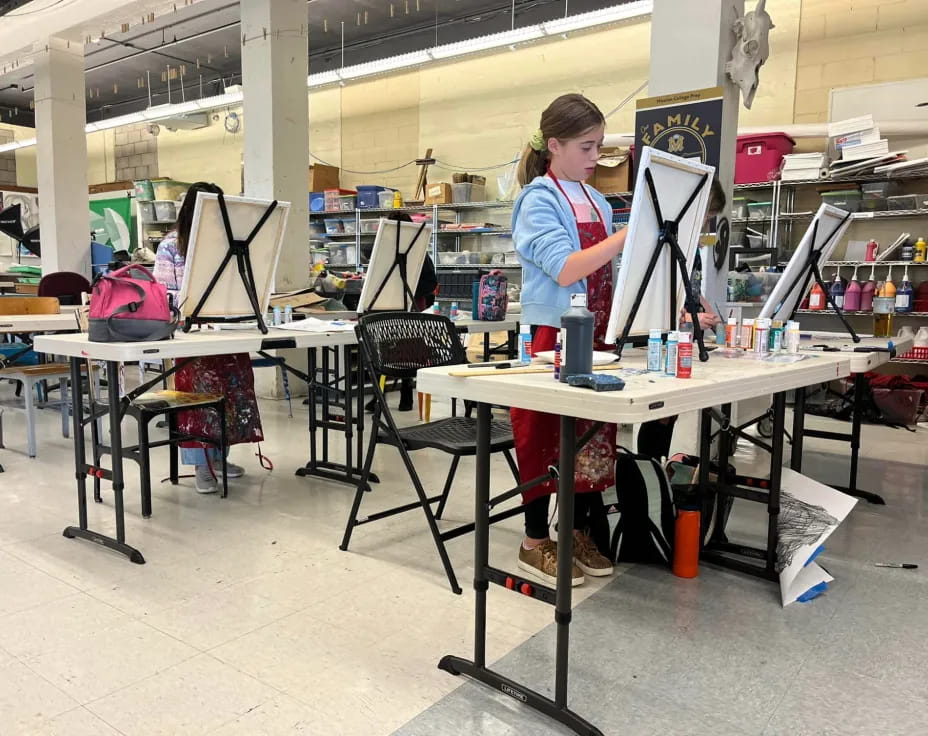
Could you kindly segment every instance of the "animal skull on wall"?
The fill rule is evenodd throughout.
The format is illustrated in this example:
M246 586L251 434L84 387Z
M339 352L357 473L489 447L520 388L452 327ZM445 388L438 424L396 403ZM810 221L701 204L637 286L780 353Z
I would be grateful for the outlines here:
M769 57L770 51L768 36L770 31L775 27L770 16L765 9L765 0L759 0L755 9L736 19L733 25L733 31L737 39L729 61L725 64L725 70L731 80L738 85L741 91L745 107L750 109L759 83L759 70Z

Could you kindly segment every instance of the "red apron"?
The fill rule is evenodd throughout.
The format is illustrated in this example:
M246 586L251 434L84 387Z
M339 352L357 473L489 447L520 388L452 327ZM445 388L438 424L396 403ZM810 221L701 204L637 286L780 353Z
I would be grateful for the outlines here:
M510 412L521 483L547 474L549 466L558 464L560 425L560 416L522 409L511 409ZM577 455L575 470L575 492L601 492L614 485L617 425L605 424ZM612 302L613 286L612 264L608 263L586 278L588 307L594 315L594 341L597 348L610 349L604 342ZM586 250L609 237L601 213L584 186L580 184L593 210L599 217L597 222L576 222L582 250ZM554 350L558 328L543 325L536 328L532 343L533 352ZM523 493L523 501L527 503L541 496L556 493L557 483L551 479ZM577 420L576 425L577 437L582 436L594 423L587 420ZM576 221L578 213L555 177L548 173L570 205Z

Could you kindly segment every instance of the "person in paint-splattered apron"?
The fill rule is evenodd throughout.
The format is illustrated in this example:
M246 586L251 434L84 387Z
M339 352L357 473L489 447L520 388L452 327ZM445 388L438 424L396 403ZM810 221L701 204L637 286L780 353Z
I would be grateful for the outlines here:
M594 172L606 123L597 106L579 94L559 97L543 113L540 125L524 154L518 177L524 188L513 209L513 239L523 267L522 320L533 328L533 352L554 349L562 313L567 309L571 293L585 292L595 318L594 341L602 348L612 300L614 260L624 245L624 232L612 234L612 209L603 196L583 182ZM612 574L612 563L602 555L585 530L606 524L601 493L615 483L616 425L604 425L577 455L575 478L574 584L583 583L584 575L601 576ZM549 536L549 501L557 486L551 479L524 493L526 537L520 546L518 567L550 583L556 583L557 545ZM521 480L525 482L545 474L549 466L558 464L559 416L514 408L511 417ZM590 429L590 421L577 421L578 436Z

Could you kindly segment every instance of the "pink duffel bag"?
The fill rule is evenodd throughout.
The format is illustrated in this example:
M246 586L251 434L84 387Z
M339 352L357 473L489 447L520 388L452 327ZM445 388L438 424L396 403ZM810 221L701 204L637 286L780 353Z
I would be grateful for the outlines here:
M89 309L89 340L96 342L130 342L163 340L171 337L178 325L179 313L170 303L166 287L158 282L147 268L137 265L131 265L98 277L93 285Z

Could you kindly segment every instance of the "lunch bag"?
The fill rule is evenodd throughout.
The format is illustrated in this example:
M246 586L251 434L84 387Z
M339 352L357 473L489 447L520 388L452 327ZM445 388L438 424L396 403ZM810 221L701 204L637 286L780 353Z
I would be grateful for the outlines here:
M501 270L495 269L481 277L479 284L478 299L477 319L481 321L504 321L508 306L508 279Z
M130 265L105 275L100 275L94 280L89 309L89 340L95 342L130 342L163 340L172 336L178 324L180 314L170 303L166 287L157 281L147 268L137 265Z

